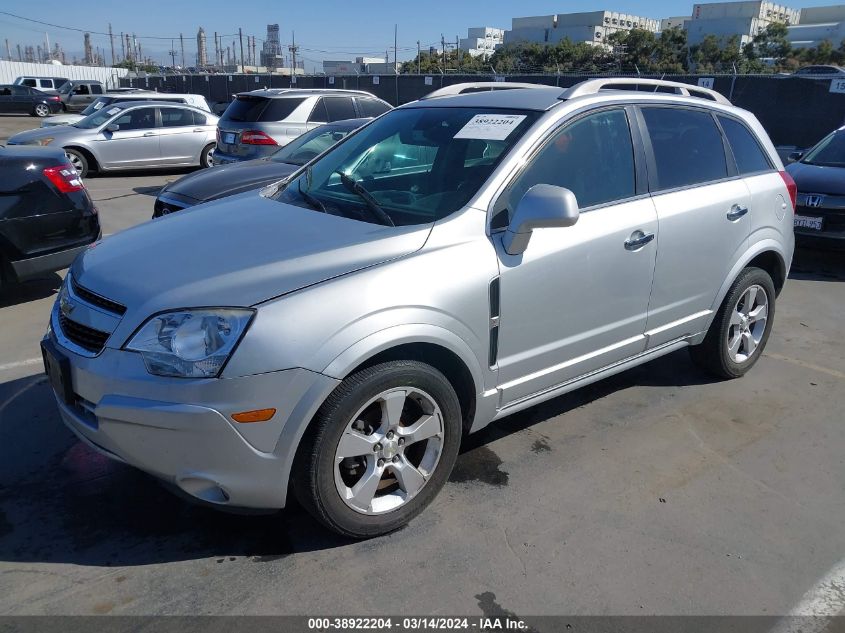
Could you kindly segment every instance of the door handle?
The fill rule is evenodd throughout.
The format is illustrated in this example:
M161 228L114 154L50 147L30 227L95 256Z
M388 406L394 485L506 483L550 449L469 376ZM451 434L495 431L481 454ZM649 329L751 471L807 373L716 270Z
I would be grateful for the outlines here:
M202 128L196 128L192 130L195 133L202 132L205 130Z
M153 132L147 132L143 134L143 137L151 137L157 135Z
M737 220L747 214L749 209L745 206L741 206L737 204L734 204L729 211L726 216L729 221L733 221Z
M624 246L626 250L633 251L638 250L653 240L655 236L654 233L646 233L638 230L633 233L629 239L625 241Z

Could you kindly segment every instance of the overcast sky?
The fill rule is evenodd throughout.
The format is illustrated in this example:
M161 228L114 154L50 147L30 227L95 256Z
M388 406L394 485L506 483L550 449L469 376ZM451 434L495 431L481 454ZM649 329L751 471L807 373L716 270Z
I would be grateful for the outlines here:
M394 23L399 25L399 60L414 58L418 39L424 49L438 44L442 33L448 42L454 42L456 36L465 37L467 28L474 26L510 27L512 17L608 9L654 18L691 14L692 3L681 0L615 0L603 6L588 0L551 1L547 0L486 0L482 2L467 0L425 0L418 2L403 0L249 0L242 2L227 0L167 0L113 1L89 0L82 2L63 0L1 0L0 5L0 53L5 59L5 38L9 40L14 57L16 44L43 45L47 33L51 43L59 42L69 57L82 55L83 33L21 20L6 13L92 32L92 44L106 50L106 60L110 61L109 37L94 32L107 33L110 22L115 33L132 32L142 37L142 51L164 64L173 37L177 51L179 33L184 34L186 65L194 65L196 56L196 33L200 26L205 28L213 57L213 32L226 35L225 44L231 45L240 26L245 35L255 35L260 48L268 23L279 23L283 44L289 44L294 30L307 71L324 59L350 59L358 55L383 56L389 47L392 55ZM819 4L818 0L789 2L794 9ZM116 51L120 52L119 43L115 37Z

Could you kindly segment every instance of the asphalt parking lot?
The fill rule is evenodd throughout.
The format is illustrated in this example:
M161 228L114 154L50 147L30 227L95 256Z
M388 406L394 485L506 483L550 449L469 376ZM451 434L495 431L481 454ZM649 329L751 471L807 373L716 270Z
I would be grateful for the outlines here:
M365 542L348 542L326 532L296 506L271 516L232 516L188 505L136 470L111 462L86 448L62 425L40 365L38 345L61 275L35 280L0 296L0 614L352 614L583 615L700 614L783 615L809 609L833 615L845 609L845 467L845 433L845 261L842 254L799 251L777 309L775 326L764 357L745 379L716 382L697 372L683 351L507 418L466 440L450 482L428 510L399 533ZM86 180L107 235L149 219L156 190L186 172L111 176ZM30 117L0 117L0 139L39 123Z

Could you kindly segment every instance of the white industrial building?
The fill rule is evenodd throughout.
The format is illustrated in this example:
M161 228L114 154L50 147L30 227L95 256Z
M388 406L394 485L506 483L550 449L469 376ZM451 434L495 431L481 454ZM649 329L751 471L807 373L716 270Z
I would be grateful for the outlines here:
M491 27L476 27L468 29L466 38L460 39L459 44L460 49L471 56L476 57L484 55L489 56L504 42L504 38L505 30Z
M504 32L504 44L523 42L544 43L554 44L568 38L573 43L584 42L601 46L613 32L625 30L640 29L657 33L660 29L660 20L622 13L607 11L588 12L515 18L512 19L512 29Z
M690 16L678 16L672 17L664 18L660 20L660 32L673 28L679 28L683 29L686 22L690 20Z
M836 48L845 38L845 5L831 5L833 6L810 7L801 9L799 23L788 28L788 38L793 48L811 48L816 47L822 42L827 40Z
M799 22L800 10L760 0L749 1L694 4L691 19L685 22L688 42L692 46L701 43L707 35L714 35L724 42L734 36L739 37L740 47L746 44L773 22L796 26Z
M398 63L389 62L386 58L376 57L357 57L354 61L340 60L323 60L323 72L328 75L346 75L369 74L397 74L400 66Z

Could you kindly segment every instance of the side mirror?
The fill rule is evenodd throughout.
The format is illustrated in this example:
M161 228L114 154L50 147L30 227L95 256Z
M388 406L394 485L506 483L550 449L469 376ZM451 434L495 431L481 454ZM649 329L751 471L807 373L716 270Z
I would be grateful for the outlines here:
M119 130L120 126L117 124L111 124L106 127L106 131L111 132L115 132Z
M795 162L799 161L802 157L803 156L803 152L799 151L793 151L795 152L791 152L788 156L788 161L791 162Z
M578 221L579 213L577 200L573 192L566 188L545 184L539 184L530 188L518 203L512 219L503 237L503 244L507 254L516 255L523 253L527 247L534 229L539 228L566 227L574 225Z

